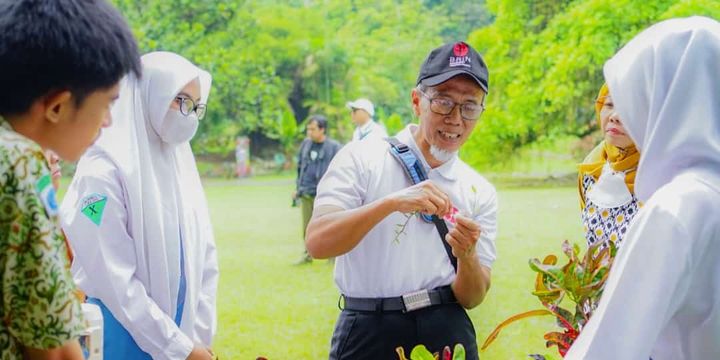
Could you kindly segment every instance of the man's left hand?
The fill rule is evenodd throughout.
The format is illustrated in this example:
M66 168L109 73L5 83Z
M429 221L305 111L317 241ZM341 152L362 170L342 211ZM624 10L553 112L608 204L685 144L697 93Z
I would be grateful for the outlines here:
M456 214L455 218L456 222L456 226L445 236L452 249L453 255L460 259L464 259L474 257L476 253L476 244L480 236L481 232L479 225L474 222L471 218Z

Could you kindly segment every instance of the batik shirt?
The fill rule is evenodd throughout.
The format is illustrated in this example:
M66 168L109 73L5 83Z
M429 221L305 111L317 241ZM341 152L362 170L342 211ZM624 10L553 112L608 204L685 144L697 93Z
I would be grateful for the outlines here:
M16 133L0 116L0 360L23 359L22 349L26 347L41 349L55 348L70 340L80 336L83 326L82 316L79 301L73 294L75 287L68 267L67 248L62 236L57 215L57 206L49 170L41 149L34 142Z
M597 243L601 243L603 248L608 241L612 241L619 247L627 231L631 221L635 216L639 209L639 203L637 198L633 193L632 200L627 205L611 208L603 208L594 203L586 197L586 205L582 212L582 219L588 247ZM592 175L584 175L583 180L584 194L588 194L590 190L596 182Z

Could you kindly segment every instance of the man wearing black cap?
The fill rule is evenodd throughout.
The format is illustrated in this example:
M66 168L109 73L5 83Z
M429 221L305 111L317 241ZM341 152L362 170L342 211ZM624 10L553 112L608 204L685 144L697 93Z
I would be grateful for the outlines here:
M433 353L460 343L464 345L468 359L478 359L475 331L466 311L481 303L490 285L490 269L495 257L497 200L494 187L474 170L457 157L457 152L470 136L483 110L488 87L488 70L481 56L466 43L458 42L445 45L432 51L423 64L412 97L413 110L419 119L419 124L411 124L395 136L394 144L378 139L350 143L339 152L318 187L314 214L307 230L306 246L314 258L336 257L335 280L342 295L339 305L342 309L331 342L330 359L390 359L395 357L395 349L402 346L407 353L414 345L423 344ZM426 181L411 181L412 172L426 173ZM412 167L403 165L401 159L408 160Z

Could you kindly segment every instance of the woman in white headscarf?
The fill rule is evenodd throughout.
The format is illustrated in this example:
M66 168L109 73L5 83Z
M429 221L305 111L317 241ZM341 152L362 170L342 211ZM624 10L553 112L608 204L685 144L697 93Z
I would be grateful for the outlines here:
M209 359L211 355L209 348L216 329L216 311L215 306L218 272L215 246L205 198L189 143L197 129L199 119L203 117L211 81L210 75L180 56L172 53L157 52L142 56L143 74L141 80L129 75L123 82L119 98L112 110L114 125L104 131L93 147L82 157L61 208L63 226L75 254L72 270L77 286L87 294L89 302L98 304L104 312L104 359Z
M646 30L635 38L606 63L604 72L617 109L629 134L642 154L635 182L636 194L645 204L629 229L612 269L599 306L565 359L648 359L651 355L654 360L677 359L703 360L720 358L720 103L720 23L704 16L664 21Z

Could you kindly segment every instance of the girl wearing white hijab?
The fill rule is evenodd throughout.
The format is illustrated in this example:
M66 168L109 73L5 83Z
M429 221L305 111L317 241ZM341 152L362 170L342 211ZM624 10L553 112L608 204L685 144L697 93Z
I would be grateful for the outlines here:
M177 54L156 51L142 57L143 75L141 80L129 75L123 82L119 98L112 110L114 125L103 132L93 147L83 156L61 207L63 226L75 253L72 270L77 286L87 294L89 302L100 305L104 318L104 359L211 359L209 348L216 329L216 311L215 304L218 275L216 251L205 198L189 142L197 130L199 118L203 117L211 81L210 75Z
M720 100L720 23L704 16L664 21L642 32L605 64L604 73L617 110L641 154L635 185L636 194L646 205L633 221L615 261L598 308L565 358L590 360L609 359L684 359L695 360L720 359Z

